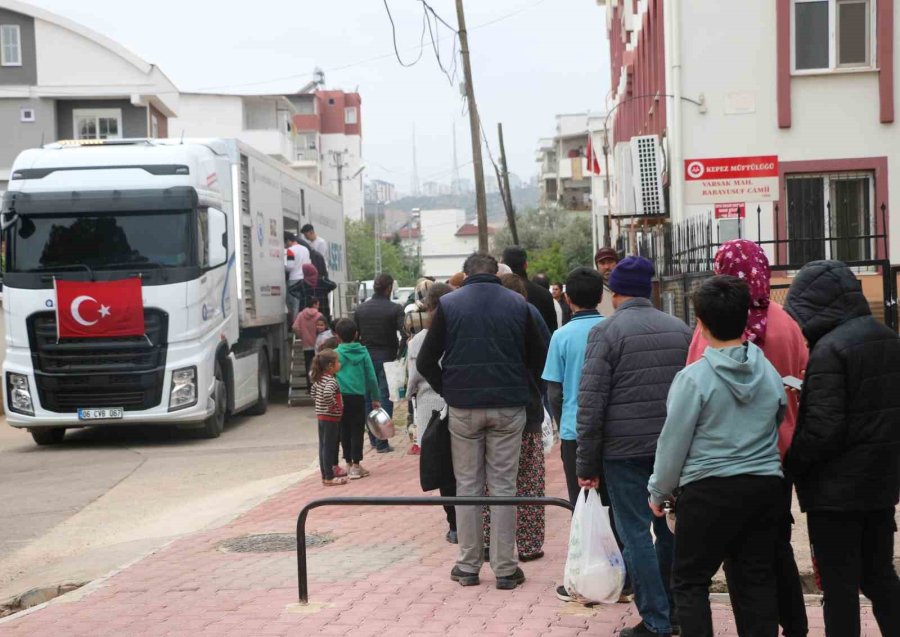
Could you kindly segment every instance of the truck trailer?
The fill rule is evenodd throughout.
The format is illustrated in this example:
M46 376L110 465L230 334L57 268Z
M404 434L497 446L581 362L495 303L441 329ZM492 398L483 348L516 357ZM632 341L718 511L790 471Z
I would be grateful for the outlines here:
M290 168L233 139L139 139L60 142L20 153L13 166L2 206L6 348L3 389L8 424L29 430L39 445L61 442L67 428L109 425L156 424L192 429L201 437L219 437L229 414L265 414L272 381L288 382L292 343L287 323L284 236L311 222L329 246L325 257L331 281L345 282L346 266L342 203L337 197L297 177ZM144 320L136 332L121 332L123 312ZM136 286L137 310L115 289Z

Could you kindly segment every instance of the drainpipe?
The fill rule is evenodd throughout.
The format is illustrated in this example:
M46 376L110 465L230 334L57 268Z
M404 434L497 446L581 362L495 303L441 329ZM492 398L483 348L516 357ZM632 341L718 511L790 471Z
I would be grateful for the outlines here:
M682 127L683 119L681 72L681 0L671 0L666 13L669 17L669 27L666 40L672 40L669 47L671 87L673 102L670 136L671 148L671 165L669 169L670 187L670 218L673 223L677 222L684 218L684 178L683 168L684 164Z

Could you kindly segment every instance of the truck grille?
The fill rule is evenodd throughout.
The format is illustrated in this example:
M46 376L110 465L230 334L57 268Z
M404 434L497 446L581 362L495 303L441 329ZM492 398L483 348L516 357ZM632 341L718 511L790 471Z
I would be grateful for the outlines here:
M145 309L145 337L132 337L101 339L57 339L55 312L34 313L26 320L39 400L44 409L60 413L73 413L80 407L121 407L132 410L143 410L157 406L161 402L166 363L168 317L166 313L155 309Z

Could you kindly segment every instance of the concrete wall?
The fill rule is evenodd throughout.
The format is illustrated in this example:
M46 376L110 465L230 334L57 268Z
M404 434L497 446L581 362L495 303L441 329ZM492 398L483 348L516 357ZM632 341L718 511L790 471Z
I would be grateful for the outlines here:
M8 171L17 155L23 150L40 146L42 142L49 143L57 139L55 106L54 100L42 99L0 99L0 131L2 131L2 143L0 143L0 179L6 179ZM35 113L36 122L20 122L22 107L32 108Z
M37 81L37 72L34 18L4 9L0 9L0 25L20 25L20 40L22 60L22 66L0 66L0 85L34 85Z
M196 138L213 137L238 138L243 129L243 111L242 98L234 96L183 94L180 99L178 116L169 119L169 130L172 137L192 137Z
M78 109L122 109L122 137L145 137L149 135L147 112L146 107L135 107L127 100L58 100L56 105L57 131L59 139L74 139L73 120L73 110Z

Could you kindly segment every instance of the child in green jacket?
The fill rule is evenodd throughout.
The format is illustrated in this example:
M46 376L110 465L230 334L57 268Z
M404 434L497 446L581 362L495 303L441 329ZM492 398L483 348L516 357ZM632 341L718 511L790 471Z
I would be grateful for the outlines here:
M367 349L357 341L358 335L357 325L352 319L341 319L335 324L334 331L340 341L337 350L340 362L340 370L336 376L344 402L344 408L340 426L340 441L350 480L361 479L371 474L360 465L363 456L364 437L366 416L365 403L366 393L374 397L379 397L379 390L373 363ZM376 399L371 401L373 409L381 408L380 402Z

